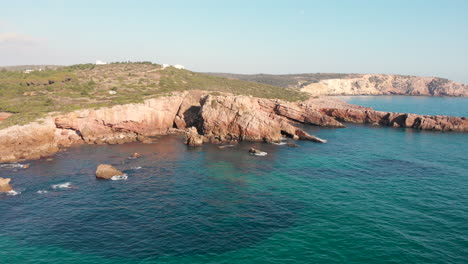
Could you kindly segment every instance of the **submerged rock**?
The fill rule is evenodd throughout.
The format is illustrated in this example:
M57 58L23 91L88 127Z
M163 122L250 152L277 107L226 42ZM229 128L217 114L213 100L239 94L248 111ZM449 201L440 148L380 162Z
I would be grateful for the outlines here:
M110 165L104 164L102 164L98 166L96 172L96 178L103 179L111 179L113 178L111 177L124 175L125 174L118 170L114 167Z
M9 183L12 180L8 178L0 178L0 192L7 193L13 191L13 189Z
M295 148L299 148L300 146L294 143L287 143L287 146L290 147Z
M136 159L141 157L142 155L140 153L136 152L132 154L128 159Z
M188 128L185 134L185 144L189 146L201 146L203 143L203 136L199 135L197 130L195 127L191 127L189 128Z
M252 155L262 156L266 156L267 154L268 153L254 148L253 147L249 149L249 153L254 154Z

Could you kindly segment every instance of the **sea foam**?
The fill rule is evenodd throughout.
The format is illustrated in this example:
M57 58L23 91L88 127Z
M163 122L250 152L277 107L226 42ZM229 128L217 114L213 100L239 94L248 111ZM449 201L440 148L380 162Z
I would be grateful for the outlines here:
M267 154L267 152L256 152L258 153L254 153L254 155L259 156L266 156Z
M14 190L12 190L5 193L10 196L15 196L21 193L22 192L18 192Z
M128 179L128 175L126 174L122 174L124 175L119 175L111 177L111 180L126 180Z
M52 185L50 186L54 189L69 189L71 188L71 184L70 182L66 182L64 183Z
M1 163L0 168L13 169L20 169L25 168L29 166L29 164L12 163L7 163L9 164L2 164Z
M286 142L277 142L279 143L275 142L272 142L272 144L277 145L285 145L288 143Z

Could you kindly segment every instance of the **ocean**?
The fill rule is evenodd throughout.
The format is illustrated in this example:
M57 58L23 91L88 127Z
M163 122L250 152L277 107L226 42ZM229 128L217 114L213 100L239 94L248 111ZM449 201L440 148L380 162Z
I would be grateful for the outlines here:
M299 148L263 143L244 143L223 149L207 144L201 147L186 147L178 136L164 136L152 144L131 143L122 145L86 146L74 147L59 153L51 160L29 161L29 169L0 168L0 177L12 178L12 184L19 195L0 195L0 263L297 263L468 263L468 136L462 133L423 131L408 129L347 124L347 128L333 129L307 126L307 132L328 140L326 144L298 141ZM468 98L406 97L367 97L341 97L346 101L387 111L467 116ZM127 174L128 179L112 181L96 180L93 172L100 163L112 164ZM267 156L254 156L247 152L251 146L267 152ZM127 159L134 152L142 153L143 158Z

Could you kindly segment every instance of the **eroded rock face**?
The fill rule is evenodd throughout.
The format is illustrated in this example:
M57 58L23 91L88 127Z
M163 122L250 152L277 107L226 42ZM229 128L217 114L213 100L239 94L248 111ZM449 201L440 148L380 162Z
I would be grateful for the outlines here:
M378 125L426 130L445 131L451 131L468 132L468 119L462 117L440 116L433 116L410 114L376 111L372 110L350 109L338 109L334 108L330 109L325 108L320 110L323 113L344 122Z
M8 178L1 178L0 176L0 192L4 192L4 193L12 191L13 189L9 183L12 180Z
M103 164L102 164L98 166L96 172L96 178L101 179L110 179L115 176L120 176L124 174L111 165Z
M324 114L317 110L309 107L308 105L302 104L304 105L292 104L277 104L274 110L277 114L288 118L297 122L314 125L328 127L344 127L344 125L333 118Z
M203 102L200 112L201 121L200 126L203 135L208 138L211 142L218 143L243 140L248 141L279 142L284 135L317 142L324 142L324 140L317 138L294 126L285 118L276 114L274 110L277 104L273 101L245 96L214 96L208 95Z
M201 146L203 143L203 136L200 135L195 127L192 127L188 128L185 134L185 144L189 146Z
M85 143L94 144L120 144L137 140L138 136L148 136L163 135L167 134L168 130L173 127L175 117L184 98L185 94L176 95L153 99L148 100L141 104L134 104L122 105L94 110L82 110L73 112L69 114L57 117L55 120L56 127L76 131L82 138Z
M48 120L41 124L35 123L23 126L15 126L9 127L0 131L0 162L12 162L23 159L36 159L53 154L58 151L59 147L55 139L56 128L52 120Z

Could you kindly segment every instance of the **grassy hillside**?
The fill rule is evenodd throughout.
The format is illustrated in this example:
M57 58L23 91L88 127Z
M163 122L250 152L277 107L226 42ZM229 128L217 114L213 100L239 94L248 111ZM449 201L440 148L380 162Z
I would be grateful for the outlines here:
M83 64L31 72L0 70L0 112L9 112L15 114L1 123L0 128L16 124L24 124L52 112L66 112L84 108L92 108L138 102L151 98L167 94L174 91L197 90L218 91L267 98L276 98L291 101L307 99L306 95L297 91L269 85L230 79L193 72L186 70L180 70L170 67L163 70L160 65L145 62L140 63L118 63L105 65ZM116 91L114 95L109 94L109 91Z
M316 83L322 80L329 79L339 79L354 78L362 76L361 74L349 74L327 73L318 73L296 74L285 74L281 75L263 74L242 74L220 73L205 73L213 76L222 77L260 83L269 85L282 87L289 88L299 88L307 85L312 83Z

